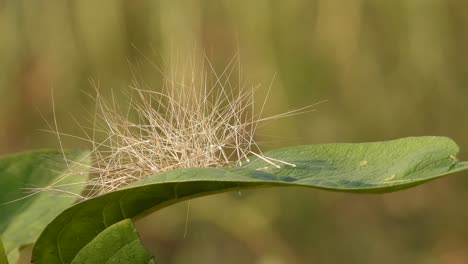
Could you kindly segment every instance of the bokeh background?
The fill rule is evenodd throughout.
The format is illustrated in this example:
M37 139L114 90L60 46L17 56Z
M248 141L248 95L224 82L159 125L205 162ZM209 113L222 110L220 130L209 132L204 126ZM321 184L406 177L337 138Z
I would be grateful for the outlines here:
M452 137L461 147L460 159L468 159L468 2L460 0L375 0L203 1L119 1L115 0L45 1L0 0L0 153L4 154L34 148L58 148L57 137L39 130L48 128L44 120L52 121L52 102L54 102L60 131L80 133L70 114L83 121L93 103L85 94L93 89L89 80L97 81L102 90L124 90L132 81L131 67L137 65L139 75L157 89L162 78L147 59L160 68L175 52L182 57L202 49L220 71L238 50L245 80L267 86L276 74L266 112L278 113L327 99L327 103L318 105L316 112L273 122L261 132L278 138L268 138L264 150L288 145L336 142L362 142L425 135L442 135ZM256 263L260 264L303 263L468 263L468 174L462 173L402 192L380 195L360 195L295 188L255 190L205 197L170 207L137 222L141 237L160 263ZM66 147L84 147L79 142L65 140Z

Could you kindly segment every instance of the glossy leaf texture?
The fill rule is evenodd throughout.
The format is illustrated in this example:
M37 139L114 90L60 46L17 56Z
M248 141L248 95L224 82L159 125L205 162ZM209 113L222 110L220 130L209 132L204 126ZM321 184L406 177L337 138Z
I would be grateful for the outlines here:
M0 233L4 243L6 253L10 262L15 264L19 254L18 248L33 244L47 225L64 210L76 202L76 198L71 195L72 193L79 194L84 189L87 178L86 173L82 175L67 174L69 170L61 151L33 151L0 157ZM69 165L80 171L87 162L86 156L89 152L73 151L65 152ZM38 188L43 188L55 182L61 193L48 190L37 192Z
M218 168L198 168L174 170L150 176L125 188L81 202L63 212L49 225L41 235L33 250L33 263L71 263L81 249L91 241L101 232L110 226L124 219L143 216L151 212L181 201L205 195L247 188L273 187L288 186L317 188L335 191L362 192L389 192L411 187L445 175L468 169L468 162L459 162L456 158L459 148L451 139L443 137L414 137L382 142L347 144L329 144L289 147L264 153L271 160L281 160L296 165L291 166L276 162L282 168L277 168L261 159L256 159L240 167Z
M142 244L134 226L131 220L127 219L110 226L99 234L89 243L81 249L73 260L71 264L103 263L124 264L143 263L148 264L155 263L151 254L146 250Z

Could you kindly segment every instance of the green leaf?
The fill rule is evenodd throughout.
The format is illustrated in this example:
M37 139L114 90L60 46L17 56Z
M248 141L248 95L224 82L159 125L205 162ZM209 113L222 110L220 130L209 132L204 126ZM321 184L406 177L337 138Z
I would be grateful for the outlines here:
M87 180L86 174L82 175L70 175L63 177L67 168L62 153L57 151L36 151L0 157L0 233L4 241L5 249L8 258L11 263L16 263L19 253L18 248L33 244L45 227L50 222L65 209L71 206L76 201L76 197L65 197L64 193L55 193L51 191L40 192L33 195L31 188L38 188L45 187L55 182L60 185L62 190L72 193L80 193L86 184L72 184L78 182L82 182ZM69 162L78 161L86 163L85 155L89 152L69 151L66 155ZM80 165L75 164L75 169L80 170Z
M112 225L96 236L93 240L80 250L72 262L72 264L103 263L119 263L123 264L127 263L131 264L136 263L154 263L153 258L149 252L144 248L134 227L131 221L127 219Z
M5 253L3 244L1 238L0 240L0 264L8 264L8 262L7 257Z
M145 215L151 212L184 200L206 195L240 189L279 186L299 186L326 189L336 191L363 192L388 192L410 187L452 173L468 169L468 162L458 162L455 157L459 149L453 141L444 137L420 137L381 142L354 144L331 144L291 147L267 152L265 156L293 163L295 167L283 166L279 169L274 168L260 169L270 165L259 158L242 167L220 168L196 168L175 170L150 176L121 190L116 191L84 201L66 210L51 223L40 236L33 250L33 260L37 263L70 263L81 249L103 230L122 219Z

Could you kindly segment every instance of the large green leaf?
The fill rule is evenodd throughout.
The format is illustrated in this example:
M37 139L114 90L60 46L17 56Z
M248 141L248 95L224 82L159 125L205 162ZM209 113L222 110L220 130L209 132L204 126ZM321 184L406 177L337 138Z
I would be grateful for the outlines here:
M3 244L1 238L0 240L0 264L8 264L8 262L7 257L5 253Z
M112 225L99 234L78 253L72 262L72 264L104 263L123 264L145 263L146 264L154 263L153 257L151 255L143 246L135 229L131 221L127 219Z
M442 137L419 137L382 142L355 144L330 144L292 147L267 152L265 156L293 163L296 167L284 166L278 169L271 166L267 169L258 169L270 165L261 159L257 159L242 167L222 168L199 168L175 170L151 176L124 189L116 191L79 203L63 212L42 233L33 250L33 262L38 263L70 263L81 249L103 230L122 219L140 216L178 202L195 197L244 188L251 188L281 186L297 186L317 188L339 191L362 192L388 192L410 187L451 173L468 169L468 162L458 162L455 157L458 152L458 147L452 140Z
M69 207L75 202L76 198L64 193L55 193L51 191L40 192L35 194L30 188L36 188L45 187L55 182L61 186L61 190L71 193L80 193L86 184L73 184L79 182L87 181L86 172L81 175L68 175L64 177L68 167L60 151L35 151L0 157L0 233L4 241L5 250L11 263L15 263L19 255L18 248L34 243L37 238L46 226L50 222L65 209ZM83 164L87 162L85 157L88 152L71 151L65 153L69 160L70 166L74 166L76 170L82 170L81 165L74 163L78 161Z

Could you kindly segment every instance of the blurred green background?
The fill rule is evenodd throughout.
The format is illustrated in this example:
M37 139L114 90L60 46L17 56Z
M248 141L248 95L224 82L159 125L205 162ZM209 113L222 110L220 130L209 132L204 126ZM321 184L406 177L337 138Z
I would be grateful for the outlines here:
M267 112L278 113L327 99L327 103L319 105L317 112L272 122L262 133L281 138L258 140L270 142L263 149L290 145L335 142L361 142L422 135L442 135L452 137L463 148L459 158L468 160L468 50L468 2L460 0L379 0L199 1L122 1L100 0L63 1L59 0L38 1L0 0L0 153L8 153L35 148L59 147L53 135L38 130L48 128L41 115L52 121L52 89L60 131L80 133L70 114L83 121L93 103L83 92L93 91L89 79L97 81L101 89L124 89L132 82L131 65L137 66L139 75L157 89L161 77L145 58L159 66L176 51L180 57L192 55L195 48L206 52L216 67L221 70L239 49L244 79L267 86L276 73ZM193 200L187 215L188 204L184 203L165 209L137 222L142 238L160 263L256 263L260 264L307 263L468 263L468 179L465 174L432 182L416 188L384 195L360 195L294 188L257 190L219 195ZM67 147L83 147L79 142L65 141Z

